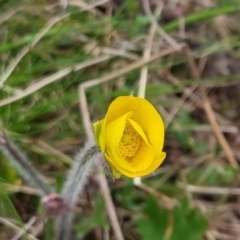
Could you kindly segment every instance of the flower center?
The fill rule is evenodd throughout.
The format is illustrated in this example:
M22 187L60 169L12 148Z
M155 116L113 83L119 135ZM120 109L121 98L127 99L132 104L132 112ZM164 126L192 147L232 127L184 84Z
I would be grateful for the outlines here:
M127 122L123 133L122 137L118 146L118 149L120 153L123 157L134 157L137 152L140 146L141 142L141 138L137 131L135 130L129 122Z

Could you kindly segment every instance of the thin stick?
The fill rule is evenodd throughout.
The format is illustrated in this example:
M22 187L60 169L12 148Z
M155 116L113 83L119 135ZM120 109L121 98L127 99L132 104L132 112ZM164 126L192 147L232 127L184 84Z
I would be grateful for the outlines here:
M150 7L149 0L142 0L142 4L145 12L148 16L151 21L152 24L156 24L156 29L159 34L162 38L166 40L167 43L171 46L177 51L181 50L181 46L177 41L164 31L164 30L160 25L153 15ZM160 13L163 6L163 3L159 3L157 9L158 12L160 8Z
M102 5L110 1L111 0L100 0L102 1L98 1L90 5L86 5L82 10L89 10L97 7L98 6Z
M182 129L183 131L185 130L189 130L197 132L211 132L212 130L212 129L211 125L197 125L195 126L187 127ZM227 133L235 134L239 134L239 129L235 126L219 126L222 132ZM174 126L168 131L179 131L179 125L178 127Z
M127 67L125 66L119 70L109 74L102 77L90 80L89 80L85 82L78 87L83 88L88 88L102 83L107 82L114 79L122 76L130 72L140 68L157 60L160 58L170 54L176 52L176 50L172 48L168 48L170 49L163 50L161 53L154 55L147 60L142 59L138 61L136 61L128 65ZM181 48L185 47L185 44L181 44ZM1 103L0 101L0 105L1 107Z
M179 99L179 103L171 109L170 114L170 118L166 120L166 121L165 125L167 129L168 128L170 124L174 119L174 118L178 112L182 107L185 103L186 100L191 96L193 96L193 91L198 87L194 86L196 87L186 88L182 87L182 86L178 81L177 84L175 82L174 84L178 86L179 86L180 90L181 88L183 92L184 93L182 97L182 98ZM175 79L174 77L169 75L167 78L167 79L172 80L170 79ZM196 98L197 96L194 95Z
M1 217L0 218L0 223L1 223L6 226L7 226L12 229L19 232L21 231L25 231L24 230L14 224L6 219L5 219ZM39 240L32 235L25 232L25 234L27 234L27 237L31 240Z
M236 160L232 150L222 132L220 128L215 115L208 97L207 96L205 89L202 85L200 88L203 100L202 105L205 111L210 124L212 126L213 130L214 133L218 141L222 147L229 162L231 166L235 167L239 167L238 166L237 160ZM185 48L184 48L190 67L192 77L196 79L196 80L200 79L200 76L198 68L194 59L192 55L191 50L187 47Z
M5 183L0 183L0 190L2 190L2 189L9 192L14 193L19 193L19 192L30 195L39 196L41 195L39 190L38 189L26 186L21 186Z
M103 17L104 16L101 11L99 11L96 7L105 3L107 1L100 1L96 3L91 4L93 5L88 4L85 2L81 0L69 0L68 5L76 6L80 8L82 13L84 11L89 11L91 14L96 15L100 17Z
M188 98L193 102L187 105L189 106L193 104L193 103L200 108L202 108L204 111L204 108L202 104L202 100L200 96L200 93L196 93L192 92L198 87L199 87L199 84L196 83L196 85L191 87L183 87L185 86L181 84L181 80L179 79L175 76L169 73L168 74L166 78L168 80L179 88L183 93L182 99L185 100ZM215 115L219 121L222 121L227 123L230 124L230 122L225 118L218 113L214 112ZM168 120L167 118L166 125L166 126L169 125L171 118L172 120L172 114ZM220 84L219 82L219 86L221 86ZM184 103L185 105L187 104L185 103ZM174 115L176 113L175 111ZM182 100L181 102L183 103ZM222 129L221 126L220 128ZM175 124L177 124L176 122Z
M155 33L156 33L157 25L156 21L153 21L151 25L149 30L148 37L146 43L146 47L144 50L142 59L147 60L150 58L151 54L152 47L154 39ZM139 87L138 96L144 98L146 89L148 72L148 67L146 66L144 66L141 70L140 78L139 83ZM162 6L160 7L156 13L158 16L161 12ZM148 2L148 0L143 0L146 2Z
M215 115L213 111L209 100L204 93L203 98L203 106L207 115L210 125L211 125L216 137L218 140L224 151L229 162L231 166L236 167L238 167L239 166L231 148L229 144L223 134L217 122L216 116Z
M61 79L71 73L85 68L93 65L107 60L111 58L113 56L105 56L107 55L96 58L88 60L70 67L68 67L57 72L49 76L39 80L34 80L31 82L38 82L32 85L31 85L17 94L12 96L8 98L3 99L0 103L0 107L4 106L11 103L23 98L31 94L48 85Z
M4 73L2 75L0 78L0 86L4 84L4 83L11 74L15 68L21 60L28 52L31 48L35 46L41 39L55 24L69 16L69 14L65 14L62 16L58 16L51 19L40 31L35 37L32 43L29 44L23 48L11 62Z
M143 54L143 58L144 60L148 60L150 58L151 54L152 47L157 27L157 22L153 20L149 30L148 37L146 43L146 47L144 50ZM145 98L146 87L147 83L148 75L148 68L149 67L145 66L141 69L141 72L139 82L139 87L138 96L144 98ZM138 177L133 179L133 183L137 186L141 185L141 177ZM162 8L162 3L161 6L158 7L156 12L157 16L159 16L161 12ZM148 0L144 1L145 3L148 2L147 4L143 4L143 6L148 5L149 8L149 4Z
M37 140L35 144L35 141L33 144L40 148L43 151L58 157L61 161L62 162L69 165L70 164L72 164L72 159L65 154L60 151L52 146L41 140Z
M64 9L66 9L68 5L68 0L59 0L59 2L60 6Z
M15 236L10 239L11 240L17 240L23 236L27 229L28 231L36 221L38 219L34 216L32 217L31 217L29 221L25 224L24 229L20 229L16 234Z
M182 187L188 191L194 193L203 194L220 195L235 195L240 196L240 188L232 188L214 187L207 187L192 185L186 185L182 183L178 183L178 185Z
M3 14L2 15L0 19L0 25L7 21L18 12L24 9L22 8L24 7L17 7L19 8L12 9L8 11Z

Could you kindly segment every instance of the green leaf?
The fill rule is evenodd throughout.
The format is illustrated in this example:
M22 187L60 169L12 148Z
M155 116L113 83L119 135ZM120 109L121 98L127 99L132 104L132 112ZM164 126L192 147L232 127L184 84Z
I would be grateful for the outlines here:
M16 171L8 164L7 159L1 158L0 159L0 181L5 181L9 183L16 184L16 185L20 184L21 180L20 180Z
M100 197L98 197L95 201L95 209L94 213L83 220L80 224L76 226L76 230L78 237L82 237L88 233L90 231L96 227L101 227L103 228L108 227L108 223L105 217L105 212L104 210L105 204L104 200Z
M136 219L137 229L137 231L144 239L149 240L155 240L164 239L164 235L168 225L168 212L164 210L159 208L158 204L155 198L151 197L150 196L147 200L143 210L146 216L144 217L146 218Z
M143 209L145 216L141 218L136 219L137 231L142 236L144 240L160 240L158 239L167 240L177 240L181 239L188 240L200 240L205 232L207 228L207 221L205 218L198 210L190 208L189 205L188 199L183 199L182 203L174 208L172 211L160 208L157 201L154 197L149 197L146 202Z

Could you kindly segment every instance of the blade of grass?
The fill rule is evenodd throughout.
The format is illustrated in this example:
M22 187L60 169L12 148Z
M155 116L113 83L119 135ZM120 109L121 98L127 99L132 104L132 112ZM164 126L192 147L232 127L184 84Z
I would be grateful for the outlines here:
M226 14L238 12L240 11L240 5L236 6L237 5L233 5L231 6L226 6L219 8L208 9L200 12L195 13L185 17L185 25L188 25L205 20L221 15ZM169 32L175 30L180 27L180 22L179 20L175 20L165 25L163 28L166 32Z

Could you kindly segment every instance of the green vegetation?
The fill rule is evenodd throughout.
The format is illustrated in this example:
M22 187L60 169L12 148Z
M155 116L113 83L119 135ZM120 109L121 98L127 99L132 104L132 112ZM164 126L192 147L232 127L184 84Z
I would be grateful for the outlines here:
M185 20L185 26L177 17L177 7L170 0L168 6L164 6L159 18L154 12L150 17L145 14L142 6L136 0L108 1L123 3L112 5L108 3L95 7L88 7L97 1L85 1L85 7L70 0L67 9L60 8L58 1L25 0L19 1L1 0L0 7L0 127L6 130L11 138L28 156L32 163L59 193L74 154L85 144L86 136L82 118L86 113L80 111L79 104L81 97L78 90L80 84L108 75L122 69L127 69L142 58L144 52L148 45L149 30L153 20L157 20L163 34L156 30L151 55L155 56L171 48L172 52L148 64L148 82L145 89L145 96L160 111L166 125L166 138L164 150L168 154L165 162L154 174L142 180L145 187L136 187L130 179L122 178L113 182L110 173L106 168L105 173L120 225L126 240L172 240L237 239L239 218L237 210L239 177L240 168L233 163L229 158L224 144L216 137L211 119L204 108L203 100L204 90L217 121L218 126L235 158L239 160L239 155L240 47L240 35L239 20L240 2L236 0L229 1L219 0L205 6L197 1L181 1L181 13ZM38 192L21 178L0 151L0 240L14 239L21 229L25 231L21 239L53 239L53 221L46 216ZM96 168L80 198L78 206L81 212L77 213L73 229L78 237L88 240L115 239L113 226L106 213L106 206L96 177ZM137 68L111 80L86 89L87 107L92 122L97 121L103 117L111 101L119 95L138 94L141 68ZM177 43L185 43L198 68L200 79L194 78L194 68L185 51L176 49ZM48 223L40 230L33 232L48 218ZM88 62L77 71L75 66ZM32 222L33 227L27 230L27 224ZM46 82L41 87L37 84Z

